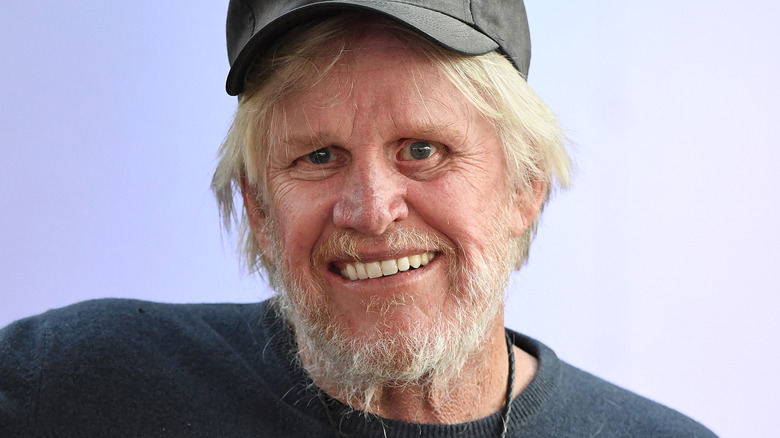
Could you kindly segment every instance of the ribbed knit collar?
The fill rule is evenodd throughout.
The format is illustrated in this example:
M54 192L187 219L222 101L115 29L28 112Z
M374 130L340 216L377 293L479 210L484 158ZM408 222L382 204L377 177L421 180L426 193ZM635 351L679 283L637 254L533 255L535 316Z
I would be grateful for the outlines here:
M299 364L295 354L296 347L291 330L275 313L269 302L262 304L262 324L268 335L268 343L263 350L263 361L280 370L279 379L271 383L274 391L282 402L292 405L303 415L329 426L328 416L318 397L319 390ZM500 412L471 422L448 425L407 423L353 410L336 399L326 396L326 401L345 435L382 438L390 436L441 437L457 436L464 438L474 438L500 435L502 421ZM533 379L518 397L513 400L507 436L518 435L523 425L536 416L553 394L560 379L561 363L553 351L542 343L519 333L506 329L514 345L538 359L538 369Z

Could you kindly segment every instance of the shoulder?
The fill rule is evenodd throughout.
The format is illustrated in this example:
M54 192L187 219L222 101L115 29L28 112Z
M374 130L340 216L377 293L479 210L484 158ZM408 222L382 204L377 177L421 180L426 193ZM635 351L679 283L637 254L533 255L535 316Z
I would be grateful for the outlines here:
M559 359L553 351L540 342L517 334L517 345L539 358L539 370L530 387L540 395L535 399L529 398L529 402L535 402L538 409L533 417L528 419L527 426L546 433L541 436L571 437L578 436L629 437L715 437L713 433L696 421L672 409L627 390L575 367Z
M32 350L49 354L55 353L63 357L90 355L98 355L105 349L110 349L113 355L125 350L130 351L140 342L147 350L158 341L164 341L164 348L172 347L177 338L186 337L195 339L204 336L219 336L256 326L261 314L261 304L168 304L126 299L103 299L82 302L17 321L3 329L0 347L20 352Z
M268 310L264 304L169 304L127 299L103 299L82 302L17 321L0 331L0 352L38 358L46 364L49 373L56 368L66 368L77 363L80 369L106 362L128 366L156 361L156 356L170 357L179 354L189 354L227 343L237 351L256 348L255 343L263 337L263 326L260 321Z
M586 413L590 420L599 428L608 428L611 432L608 436L678 437L714 437L715 435L701 424L673 409L611 383L563 362L561 377L561 394L565 395L566 403L560 407L565 411L573 405L589 406Z
M130 430L170 430L174 422L181 425L183 431L198 424L196 420L213 411L213 402L243 404L251 394L240 389L254 387L255 394L262 391L262 359L258 354L267 337L265 326L261 321L268 310L266 304L167 304L133 300L108 299L83 302L18 321L0 330L0 422L0 436L27 436L29 432L10 433L48 427L63 433L66 424L80 424L85 435L121 423ZM238 387L231 400L220 400L211 394L223 386ZM69 423L68 418L92 418L87 422Z

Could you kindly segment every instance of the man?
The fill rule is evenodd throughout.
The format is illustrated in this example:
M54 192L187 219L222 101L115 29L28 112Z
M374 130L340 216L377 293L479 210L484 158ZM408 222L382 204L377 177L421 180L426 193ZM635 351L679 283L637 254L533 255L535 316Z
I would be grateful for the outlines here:
M231 1L228 18L229 94L240 96L236 117L221 151L213 185L228 227L235 216L233 196L242 196L244 208L238 221L249 266L263 271L278 294L268 302L252 305L173 305L123 300L87 302L17 322L0 332L0 436L549 436L712 436L710 431L682 415L571 367L541 343L503 328L503 292L510 273L524 264L540 212L554 185L568 185L570 162L557 121L526 85L530 45L522 1L488 4L449 1L409 3L369 0L341 2L239 1Z

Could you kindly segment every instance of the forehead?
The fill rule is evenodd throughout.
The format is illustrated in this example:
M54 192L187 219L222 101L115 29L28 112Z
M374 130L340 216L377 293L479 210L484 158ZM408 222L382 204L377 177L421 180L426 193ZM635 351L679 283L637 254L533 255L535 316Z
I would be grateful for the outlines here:
M421 51L395 35L378 28L370 28L336 53L327 50L314 58L313 73L319 76L305 87L289 94L279 103L287 126L295 131L305 127L310 131L329 131L349 128L353 129L356 121L373 119L376 129L390 126L401 129L434 130L451 128L455 125L470 126L469 122L480 115L461 92L455 87L440 67Z

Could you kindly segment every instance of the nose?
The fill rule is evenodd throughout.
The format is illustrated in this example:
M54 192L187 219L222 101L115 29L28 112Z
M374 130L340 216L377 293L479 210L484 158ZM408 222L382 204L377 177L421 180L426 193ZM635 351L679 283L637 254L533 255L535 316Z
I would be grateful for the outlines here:
M339 198L334 207L334 224L341 228L350 228L367 235L382 235L393 222L406 219L408 215L408 208L405 200L406 190L402 175L394 170L389 164L379 162L361 163L353 162L348 173L347 182L341 190Z

